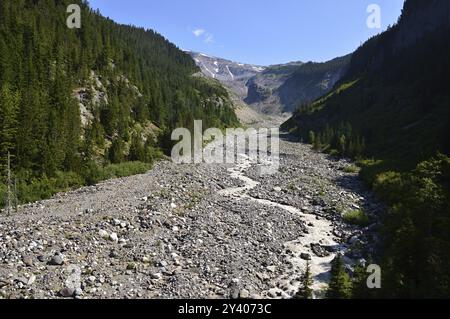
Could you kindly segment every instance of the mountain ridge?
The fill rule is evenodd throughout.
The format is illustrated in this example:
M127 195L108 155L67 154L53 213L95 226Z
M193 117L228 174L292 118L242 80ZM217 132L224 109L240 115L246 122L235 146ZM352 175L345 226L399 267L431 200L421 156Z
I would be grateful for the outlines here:
M241 101L259 113L269 115L280 115L293 112L300 104L309 102L320 96L329 92L333 86L340 78L349 60L349 55L321 63L295 61L284 64L278 64L267 66L261 66L250 64L245 64L207 55L202 53L187 51L192 57L204 75L217 80L230 89L239 97Z

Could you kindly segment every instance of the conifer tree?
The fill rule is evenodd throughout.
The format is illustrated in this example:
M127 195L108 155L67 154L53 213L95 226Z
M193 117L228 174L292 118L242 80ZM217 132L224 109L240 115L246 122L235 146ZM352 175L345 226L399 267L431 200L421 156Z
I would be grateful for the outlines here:
M352 284L349 276L345 270L342 256L339 253L332 262L331 275L329 286L328 291L327 289L326 297L330 299L347 299L351 298L352 288Z
M314 145L315 141L315 133L313 131L309 131L309 143L313 145Z
M355 268L352 283L352 298L357 299L366 299L370 297L369 290L367 286L367 281L368 275L365 268L363 264L358 264Z
M9 85L5 83L0 90L0 149L1 163L4 170L6 163L7 154L13 153L16 145L15 140L18 127L17 116L18 109L19 103L19 96L17 92L12 91Z
M136 133L135 132L132 136L130 150L128 159L131 161L140 161L144 162L145 160L145 149L140 134Z
M306 266L305 270L300 279L300 286L299 290L296 295L296 298L301 299L312 299L313 297L313 292L312 288L313 282L311 271L311 267L309 262L308 260Z

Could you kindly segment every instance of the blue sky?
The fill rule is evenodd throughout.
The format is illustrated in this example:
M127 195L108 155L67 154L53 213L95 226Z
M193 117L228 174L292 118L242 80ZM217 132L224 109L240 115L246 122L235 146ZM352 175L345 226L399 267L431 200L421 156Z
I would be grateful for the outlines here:
M120 23L131 24L155 30L183 49L196 51L240 62L264 65L283 63L294 61L325 61L354 51L359 45L370 37L386 29L388 25L395 23L400 15L404 0L223 0L88 0L92 7L100 10L102 14ZM367 8L370 4L377 4L381 9L382 29L369 29L366 23L368 17Z

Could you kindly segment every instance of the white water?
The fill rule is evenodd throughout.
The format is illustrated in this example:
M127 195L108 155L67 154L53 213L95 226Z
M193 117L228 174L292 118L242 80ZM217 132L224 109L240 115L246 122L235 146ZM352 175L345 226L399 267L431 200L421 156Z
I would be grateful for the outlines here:
M285 264L291 263L294 269L276 278L271 284L276 288L270 289L271 295L280 295L284 298L289 298L293 296L298 289L299 284L298 279L306 267L306 261L300 258L301 253L308 253L311 257L310 265L314 283L312 288L316 296L321 294L326 287L331 267L330 263L336 255L332 254L327 257L318 257L311 251L311 244L318 244L329 246L339 245L335 240L332 234L333 227L330 221L323 219L317 219L315 215L306 213L292 206L279 204L273 201L251 197L248 192L258 186L258 182L246 176L245 173L252 165L250 159L245 155L240 155L243 160L241 163L229 169L230 176L243 182L245 186L221 190L219 194L239 200L250 200L266 206L280 208L292 214L300 216L306 225L311 224L314 226L308 226L309 234L303 234L296 240L284 243L285 250L289 250L294 253L284 260ZM279 289L284 287L285 289Z

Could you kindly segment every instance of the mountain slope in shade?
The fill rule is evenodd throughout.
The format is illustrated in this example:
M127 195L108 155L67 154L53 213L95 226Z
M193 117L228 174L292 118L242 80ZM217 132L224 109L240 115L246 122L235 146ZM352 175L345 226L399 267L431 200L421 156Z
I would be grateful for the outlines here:
M285 113L291 113L297 109L301 104L310 102L323 95L329 92L337 81L342 77L350 59L350 55L323 63L310 62L306 63L297 62L281 65L277 65L269 67L261 73L250 79L247 85L249 89L248 95L245 101L257 109L264 113L272 113L276 112Z
M432 156L436 150L449 153L450 97L448 90L448 83L450 47L450 2L439 0L429 1L407 0L399 23L384 33L369 40L353 54L347 71L332 93L298 112L283 126L287 129L295 129L307 140L310 131L326 135L326 140L343 126L351 128L351 132L347 129L348 135L364 137L367 155L385 158L408 160L413 165L419 160Z
M192 57L205 76L216 79L233 91L242 101L258 112L268 115L279 115L285 113L291 113L304 103L309 102L330 91L334 85L342 77L349 60L349 56L339 58L323 63L313 63L293 62L265 67L248 64L244 64L206 55L201 53L189 52Z

